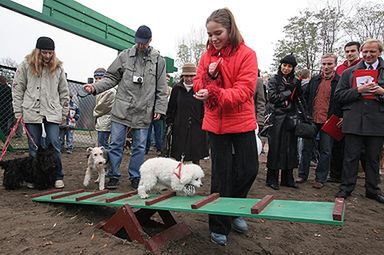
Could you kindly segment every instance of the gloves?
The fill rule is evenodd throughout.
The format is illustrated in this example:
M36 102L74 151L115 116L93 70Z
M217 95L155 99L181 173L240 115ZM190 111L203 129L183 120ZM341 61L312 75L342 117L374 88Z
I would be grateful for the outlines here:
M14 115L15 113L15 118L18 119L21 117L22 117L22 112L15 112Z

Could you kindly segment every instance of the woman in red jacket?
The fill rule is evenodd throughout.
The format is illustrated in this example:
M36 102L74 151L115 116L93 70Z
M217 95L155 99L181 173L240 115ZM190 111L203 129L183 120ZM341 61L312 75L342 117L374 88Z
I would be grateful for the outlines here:
M227 8L215 10L207 19L206 26L208 35L207 50L200 59L197 74L194 80L194 89L196 98L205 102L205 111L202 128L208 132L211 149L212 172L211 181L211 193L218 193L223 197L233 197L242 198L246 197L258 173L258 161L256 140L255 136L256 122L253 97L256 86L258 65L255 52L246 46L238 29L233 15ZM220 245L226 245L227 237L232 227L236 232L244 233L247 229L247 223L240 217L233 217L213 215L209 215L209 225L212 241Z

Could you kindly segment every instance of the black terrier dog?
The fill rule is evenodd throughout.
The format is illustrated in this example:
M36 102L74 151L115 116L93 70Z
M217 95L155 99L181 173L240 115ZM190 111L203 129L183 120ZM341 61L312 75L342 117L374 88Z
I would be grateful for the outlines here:
M42 190L43 189L53 188L56 178L56 168L55 151L52 144L46 149L45 149L40 146L37 151L36 157L31 157L19 158L11 160L4 161L0 161L0 165L4 170L3 185L7 190L11 190L20 188L24 183L24 182L33 184L34 188Z

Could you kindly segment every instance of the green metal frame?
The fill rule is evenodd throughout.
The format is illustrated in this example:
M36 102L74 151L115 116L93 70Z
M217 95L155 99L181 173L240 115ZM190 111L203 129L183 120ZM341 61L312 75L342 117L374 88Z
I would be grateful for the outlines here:
M73 0L44 0L43 5L43 12L41 13L10 0L0 0L0 6L11 10L43 22L77 35L101 44L119 51L132 47L134 44L134 36L135 32L131 29L95 11ZM166 61L167 72L170 73L177 71L172 58L165 57Z
M192 209L190 205L204 198L203 196L194 196L190 197L180 196L175 196L149 206L145 205L146 200L142 199L137 195L108 203L105 199L119 196L123 193L108 193L100 195L80 201L76 201L77 197L85 196L93 193L91 192L84 192L56 199L50 198L54 195L59 195L67 193L67 191L61 191L58 193L40 196L32 199L33 201L40 202L78 204L120 207L127 204L133 208L173 211L206 214L212 214L232 216L239 216L253 218L261 218L273 220L285 220L293 222L300 222L335 225L343 225L344 221L344 209L341 221L333 220L333 211L335 204L334 202L295 201L293 200L274 200L259 214L251 214L252 207L262 199L248 198L235 198L221 197L198 209ZM160 196L151 194L149 200Z

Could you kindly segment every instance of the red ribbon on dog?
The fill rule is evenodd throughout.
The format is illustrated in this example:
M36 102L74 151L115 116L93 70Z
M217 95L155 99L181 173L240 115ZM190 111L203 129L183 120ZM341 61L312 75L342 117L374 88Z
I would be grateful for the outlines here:
M23 121L22 122L22 117L19 117L17 120L17 121L11 130L6 140L2 149L2 152L0 157L0 161L2 160L6 152L11 140L15 134L18 127L21 122L22 125L24 130L31 141L36 148L37 148L37 146L35 142L34 142L32 138Z
M180 162L177 166L175 170L178 171L174 173L177 177L179 180L181 177L181 169L183 162Z

